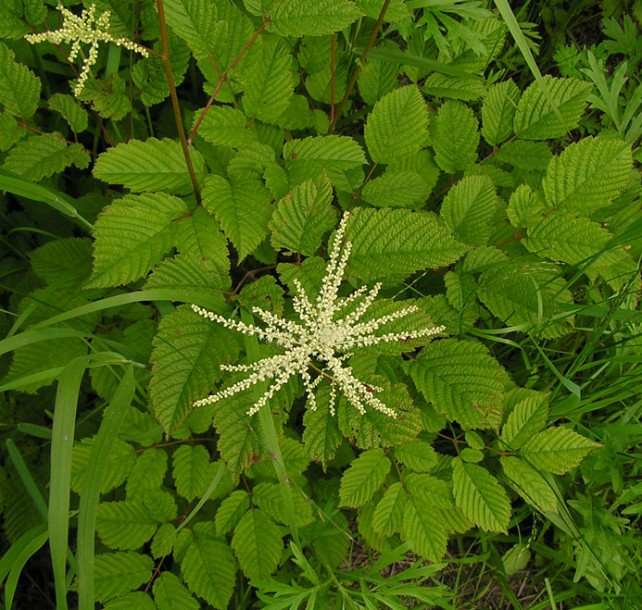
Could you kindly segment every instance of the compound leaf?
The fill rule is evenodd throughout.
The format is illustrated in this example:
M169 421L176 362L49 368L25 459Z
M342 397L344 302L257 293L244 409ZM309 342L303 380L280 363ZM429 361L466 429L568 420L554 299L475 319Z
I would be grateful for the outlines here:
M59 112L71 128L73 132L78 133L85 131L88 127L88 113L73 96L67 94L55 93L49 97L48 101L49 109Z
M174 453L173 458L173 475L175 482L177 493L189 501L194 499L203 495L209 482L210 467L210 459L206 448L202 445L186 445L178 448Z
M268 29L283 36L293 37L310 36L321 36L342 30L363 15L354 3L347 0L291 0L287 2L276 2L269 14L270 19Z
M461 102L457 101L446 101L441 107L437 115L431 122L431 139L436 162L442 170L448 173L453 173L471 168L477 160L477 149L480 138L478 127L478 122L472 110Z
M278 528L272 519L260 509L249 509L241 519L235 528L232 540L232 547L239 561L243 573L251 580L265 580L275 571L280 560L282 548L282 541Z
M396 481L387 489L382 498L378 503L374 511L372 524L375 531L380 534L388 537L401 530L403 519L405 506L407 502L407 495L401 483Z
M362 506L370 500L383 483L391 467L390 461L386 456L383 449L378 448L366 451L356 458L342 476L339 492L340 505L355 508Z
M565 474L580 464L584 457L591 451L601 445L578 434L569 428L558 427L545 430L531 437L521 448L521 454L534 468L555 474Z
M238 488L222 501L216 513L215 522L217 536L223 536L233 529L250 507L249 497L246 491Z
M440 561L446 551L447 537L447 532L443 522L435 512L425 510L420 500L416 500L405 503L402 527L402 539L412 543L413 552L433 562Z
M153 536L157 528L158 523L149 513L141 502L135 501L122 501L118 502L105 502L98 505L96 520L96 529L103 543L112 548L122 550L134 550L140 547Z
M519 90L512 80L508 80L490 86L484 99L481 112L482 120L482 134L484 138L491 146L495 146L507 139L513 134L513 121L520 94Z
M0 42L0 102L4 107L5 111L12 115L26 120L33 116L37 109L40 95L40 80L23 64L15 61L15 55L4 43Z
M98 553L95 557L95 591L96 599L100 602L104 602L114 597L128 593L149 580L152 575L153 561L151 557L133 552Z
M192 597L187 589L176 575L170 572L164 571L155 579L153 587L154 599L156 604L157 610L176 610L180 608L182 610L199 610L200 604Z
M551 486L542 475L534 468L519 458L510 456L502 456L500 459L504 472L519 495L532 505L544 512L557 510L557 498Z
M508 417L502 429L501 440L512 449L518 449L529 439L535 434L541 431L546 424L549 411L547 394L537 396L529 396L518 403Z

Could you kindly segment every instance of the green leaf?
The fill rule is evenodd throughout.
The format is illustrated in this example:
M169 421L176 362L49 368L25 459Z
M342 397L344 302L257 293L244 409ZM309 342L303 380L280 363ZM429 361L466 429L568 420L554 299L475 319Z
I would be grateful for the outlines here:
M432 146L435 152L435 161L444 172L453 173L471 168L477 162L477 149L480 137L478 127L478 123L472 110L461 102L455 101L446 101L440 108L437 115L431 122L431 136Z
M545 430L531 437L521 448L521 454L534 468L555 474L565 474L580 464L580 463L588 453L601 445L578 434L569 428L558 427Z
M150 549L152 556L156 559L168 556L172 551L176 543L177 535L176 527L170 523L163 523L158 529L152 541Z
M503 456L499 458L504 472L519 495L529 503L543 512L557 512L557 498L551 486L541 474L531 466L517 457Z
M365 141L371 158L378 163L389 163L399 157L411 155L418 152L427 139L428 113L424 99L417 86L407 86L396 89L382 97L375 105L368 117L364 130Z
M587 98L592 88L591 83L573 78L558 78L548 75L543 77L543 84L536 82L530 85L522 95L518 104L514 119L514 132L519 138L535 140L555 139L563 136L569 131L576 128L587 104ZM553 108L541 85L545 85L557 107Z
M546 424L548 417L549 410L548 403L548 395L543 394L535 396L529 396L518 403L508 417L502 429L501 440L512 449L517 450L534 435L542 430Z
M66 141L60 134L53 133L29 137L19 142L8 154L3 165L4 169L31 181L38 182L44 178L60 172L72 165L85 170L89 164L89 155L81 145L76 143L68 145Z
M321 36L342 30L363 15L355 4L347 0L292 0L287 2L276 2L269 14L268 29L280 35L290 37L313 36Z
M366 163L365 155L360 145L352 137L331 135L289 140L284 146L282 152L291 185L298 184L310 179L317 179L324 170L334 185L344 190L352 190L350 179L350 170L360 170L362 165Z
M322 385L317 392L317 410L306 409L303 418L304 427L303 440L307 455L312 459L321 463L325 470L335 454L343 438L338 426L337 418L331 415L329 409L330 390L328 385Z
M464 462L458 458L452 460L453 476L453 491L456 503L466 517L486 531L506 532L511 514L511 506L505 491L494 476L481 466Z
M197 58L205 57L213 51L212 40L221 26L218 20L217 4L209 0L164 0L165 15L167 23L178 36L185 40Z
M363 99L368 105L372 106L383 96L393 90L397 85L397 79L400 68L397 64L385 61L381 61L370 58L363 66L358 78L358 85L359 93Z
M189 307L184 306L165 316L160 323L158 333L154 341L154 350L151 357L152 369L152 377L149 388L151 405L158 420L168 432L174 430L183 420L192 408L193 401L206 397L213 381L221 378L220 365L235 361L238 355L238 346L229 331L195 313Z
M269 516L259 509L249 509L241 519L235 528L231 544L238 559L243 573L252 581L259 581L268 579L278 566L282 550L282 542L280 533L276 525Z
M219 146L224 146L234 148L240 148L255 140L255 135L249 128L250 121L247 118L240 110L229 106L211 106L200 125L198 133L203 139L212 144ZM200 112L195 113L194 124L198 119Z
M233 593L236 577L236 562L228 545L213 538L206 533L197 531L180 561L182 574L190 590L207 601L210 605L219 610L226 610Z
M12 115L26 120L33 116L37 109L40 95L40 80L23 64L15 61L15 55L4 43L0 42L0 102L6 111Z
M529 186L525 184L520 184L515 191L511 194L508 207L506 213L512 225L517 228L522 228L531 225L543 216L548 209L543 197L540 193L535 191Z
M428 473L432 471L437 464L438 460L437 454L430 444L417 438L416 440L406 443L395 448L394 453L396 459L410 469L416 472Z
M504 390L508 382L508 374L481 343L473 341L461 341L454 339L443 339L427 345L410 366L410 372L416 385L426 399L433 404L438 413L446 415L451 421L456 420L466 428L497 428L502 420Z
M483 304L495 315L510 327L526 332L535 332L544 337L555 337L567 333L573 317L567 316L556 318L564 305L572 302L572 298L566 287L566 283L555 266L535 262L514 260L509 262L496 264L481 275L479 281L478 295Z
M197 207L189 217L181 219L178 228L177 247L181 253L209 259L222 274L228 274L230 267L230 262L227 242L215 219L207 213L203 207Z
M442 204L440 216L451 229L457 238L467 244L477 246L486 245L491 233L491 223L498 206L498 202L493 183L491 179L485 176L467 176L450 189Z
M151 598L144 592L132 592L114 599L104 606L104 610L157 610L155 605Z
M32 269L36 275L48 284L59 288L78 289L91 273L91 240L84 238L61 238L48 242L30 253Z
M430 190L426 181L418 172L410 170L392 170L388 169L380 176L369 181L363 189L362 196L364 200L377 207L423 207Z
M134 550L139 548L153 536L157 528L157 522L139 501L122 501L120 502L105 502L98 505L96 523L96 529L103 543L112 548L122 550Z
M154 599L158 610L198 610L202 606L192 597L187 589L176 575L170 572L164 571L155 579L153 587Z
M482 134L487 143L494 147L507 139L513 134L513 123L516 109L520 96L519 90L512 80L507 80L490 86L481 109L482 123Z
M96 599L100 602L104 602L114 597L128 593L142 584L150 580L152 576L153 560L148 556L132 552L99 553L95 557L95 589Z
M180 254L170 259L166 259L159 263L145 284L145 289L179 289L183 290L198 289L208 289L217 288L223 290L228 289L230 285L230 278L227 273L223 274L212 260L194 254ZM224 301L221 293L212 292L212 296L220 295L220 306L223 306Z
M74 133L80 133L88 129L88 113L76 100L73 96L65 94L55 93L48 98L49 109L59 112L69 125Z
M293 511L290 518L287 512L284 504L282 488L279 483L261 482L254 486L252 493L253 503L276 521L290 527L293 525L298 528L301 528L311 524L315 520L312 511L310 500L304 498L301 493L292 493L292 503Z
M420 269L440 267L451 264L460 258L466 248L454 239L448 229L441 224L433 213L386 209L378 210L363 208L358 208L353 213L348 224L347 238L352 244L352 250L348 265L349 272L365 280L389 276L400 276L405 277Z
M136 460L136 456L133 447L120 439L116 439L112 446L108 461L108 465L100 489L101 493L105 493L121 485L126 479ZM82 493L83 484L87 477L92 475L87 471L87 467L94 443L94 438L84 438L73 447L71 482L71 488L78 493Z
M407 495L401 482L395 482L385 492L375 509L372 524L375 531L380 534L388 537L401 530L405 506L408 501Z
M537 171L546 170L552 158L552 154L547 142L542 142L519 140L513 140L503 144L499 149L495 157L497 160L523 170L530 171Z
M340 506L345 506L357 508L367 503L382 485L391 467L391 463L382 449L372 449L362 453L343 474L339 491Z
M236 526L242 517L250 507L249 496L245 490L239 489L234 491L226 498L221 503L216 513L215 521L216 529L217 536L224 536Z
M567 147L563 153L551 160L542 184L546 200L549 205L563 211L576 212L588 216L600 208L608 205L623 192L629 181L632 164L631 150L628 144L619 139L600 137L588 137Z
M436 72L429 75L426 79L422 87L422 91L429 96L468 101L476 100L486 95L486 89L484 84L479 78L474 76L466 77L457 77Z
M248 177L229 181L220 176L210 174L205 181L203 188L203 205L211 214L215 215L228 239L232 242L242 260L256 248L268 232L268 223L274 210L270 204L270 194L261 181Z
M173 475L175 482L177 493L189 501L191 501L198 497L202 496L206 490L210 478L210 458L206 448L202 445L186 445L178 448L174 453L173 458Z
M190 194L193 188L181 147L178 140L149 138L145 141L135 140L119 144L99 156L94 167L94 177L112 184L120 184L134 192L153 191L165 191L177 194ZM199 152L192 148L190 152L196 175L201 176L205 171L204 161Z
M288 48L279 37L262 38L252 49L242 76L244 93L243 100L243 107L246 114L266 123L278 124L278 119L288 106L294 93L294 88L297 80L292 70L293 59Z
M95 223L94 270L89 283L89 287L105 287L129 283L142 277L154 266L173 245L176 228L174 221L187 212L187 206L181 199L165 194L155 194L150 193L142 195L128 195L115 201L103 210Z
M447 534L444 524L437 513L424 510L421 500L415 499L405 504L402 528L402 539L411 543L413 551L422 557L434 562L440 561L446 552Z
M332 198L332 185L327 176L323 175L317 180L309 180L293 188L277 205L269 225L272 245L275 249L284 248L295 252L299 252L305 256L312 256L321 245L323 236L334 227L336 220L336 214L331 204Z
M85 82L83 90L76 96L79 100L91 106L94 111L102 118L117 121L121 120L128 114L132 112L132 106L129 88L129 84L117 73L113 73L109 77L98 80L94 79L89 79Z

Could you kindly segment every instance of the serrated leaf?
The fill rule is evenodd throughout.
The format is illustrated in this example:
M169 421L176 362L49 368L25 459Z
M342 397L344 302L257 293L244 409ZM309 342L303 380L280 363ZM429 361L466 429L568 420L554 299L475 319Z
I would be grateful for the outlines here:
M417 270L444 266L455 262L465 251L465 247L454 239L448 229L440 224L433 213L386 209L379 210L359 208L353 212L347 227L347 239L353 244L348 266L348 271L365 280L389 276L407 276Z
M342 440L342 436L338 426L337 419L331 415L328 406L330 395L329 387L323 384L317 392L317 410L306 409L303 418L304 427L303 440L306 453L313 460L321 463L325 470L335 454Z
M261 581L267 579L276 569L280 560L282 548L282 542L280 533L274 521L260 509L250 509L241 519L235 528L231 544L237 557L243 573L251 580Z
M178 226L177 247L181 253L187 254L208 259L214 264L221 274L228 274L230 267L228 244L215 219L201 207L194 209L188 218L182 219Z
M170 523L163 523L158 529L151 543L151 553L154 558L157 559L168 556L172 551L176 542L177 536L176 527Z
M508 164L514 167L528 171L541 171L546 169L552 157L551 151L547 142L542 142L519 140L513 140L503 144L496 153L495 159Z
M558 78L547 75L543 77L542 84L536 82L530 85L522 95L518 104L514 119L514 132L519 138L538 140L553 139L563 136L569 131L577 126L587 104L587 98L592 88L592 84L578 79L570 78ZM557 106L557 112L551 105L542 85L545 85Z
M156 604L157 610L199 610L200 604L192 597L187 589L176 575L170 572L164 571L155 579L153 587L154 600Z
M157 528L157 521L152 518L141 502L135 501L124 501L120 502L105 502L98 505L96 520L96 529L103 543L112 548L122 550L134 550L140 547L153 536Z
M227 237L233 244L242 260L256 248L266 235L268 231L268 223L274 210L270 204L270 193L261 182L252 178L241 178L229 181L220 176L210 175L205 181L203 188L203 205L211 214L215 215Z
M437 562L441 560L446 551L447 533L442 521L436 513L423 510L421 503L407 502L404 509L402 529L402 539L411 543L414 552L430 561Z
M176 225L172 222L187 212L187 206L181 199L165 194L155 194L150 193L142 195L128 195L115 201L103 210L95 223L94 270L89 283L90 287L105 287L128 283L144 276L162 257L173 245Z
M461 509L465 516L486 531L506 532L511 512L511 506L505 491L494 476L481 466L463 462L460 458L455 458L452 463L453 473L453 492L457 506Z
M549 410L548 403L548 396L544 394L539 396L530 396L519 402L515 407L508 417L502 429L501 440L514 450L518 449L529 439L535 434L542 430L546 424L548 417Z
M482 97L486 94L486 89L482 80L475 76L465 77L458 77L440 73L434 72L427 77L421 91L432 97L442 97L448 99L462 100L467 101L476 100Z
M622 193L629 181L632 164L631 150L628 144L621 140L602 137L588 137L567 147L563 153L551 160L542 184L547 204L562 211L576 212L589 216L598 209L606 206Z
M219 28L217 7L215 3L210 0L165 0L164 6L167 23L177 35L184 39L197 57L207 56L212 50L212 39Z
M89 164L89 156L82 145L76 143L69 145L60 134L53 133L29 137L19 142L8 154L3 165L4 169L33 182L38 182L44 178L60 172L72 165L84 170Z
M411 155L418 152L427 139L428 113L424 99L417 86L407 86L396 89L382 97L374 106L368 117L364 130L365 141L371 158L378 163L389 163L399 157Z
M481 343L472 341L459 341L455 339L443 339L432 343L425 347L410 367L410 372L418 388L427 400L433 404L437 411L458 422L466 428L497 428L502 420L503 400L504 389L508 382L508 374Z
M408 501L407 495L401 483L397 482L391 485L385 492L374 511L372 525L375 531L384 536L391 536L395 533L400 531L402 524L405 506Z
M371 106L375 104L380 98L394 89L397 84L397 77L401 66L391 62L381 61L374 59L369 59L362 67L358 77L358 87L360 95L367 104Z
M167 453L160 449L155 449L151 448L146 450L138 456L134 465L128 477L126 491L128 500L135 500L142 499L148 491L156 490L160 490L162 484L167 470Z
M504 471L513 486L522 498L543 512L557 512L557 498L551 486L541 474L531 466L519 458L510 456L501 456L500 461Z
M88 128L88 115L86 110L77 102L73 96L65 94L55 93L48 98L49 109L59 112L74 132L79 134Z
M220 365L237 360L238 346L230 332L220 326L209 321L192 311L187 305L163 317L154 344L154 350L151 357L152 369L152 377L149 388L152 407L157 418L166 431L171 431L179 425L191 409L194 401L204 397L211 388L212 382L221 378Z
M507 80L490 86L484 99L481 111L482 121L482 134L484 138L491 146L495 146L507 139L513 134L513 124L515 113L520 96L519 90L512 80Z
M305 256L312 256L320 246L324 234L334 227L336 220L336 214L331 204L332 198L332 186L328 178L324 175L317 180L309 180L293 188L277 205L269 225L272 245L275 249L285 248L295 252L299 252Z
M112 600L104 606L104 610L158 610L150 597L146 593L138 591L140 592L132 592Z
M285 167L292 185L298 184L310 179L317 179L324 170L334 185L345 190L350 190L350 171L362 171L361 166L366 163L364 151L358 143L351 137L330 135L291 140L283 146L283 157L285 161Z
M431 140L436 162L442 170L448 173L453 173L466 170L475 165L477 158L477 149L480 138L477 121L472 110L461 102L455 101L446 101L441 107L437 115L431 122Z
M289 526L293 525L300 528L310 525L314 520L310 501L304 497L301 493L294 492L292 496L294 512L294 518L291 523L284 506L283 493L279 483L262 482L255 485L252 491L252 502L277 522ZM287 459L284 455L284 462L287 463Z
M189 501L194 499L203 495L209 482L208 478L209 472L210 458L206 448L201 445L186 445L178 448L174 453L173 458L173 475L175 482L177 493Z
M217 536L224 536L235 527L241 518L250 507L249 497L246 491L242 490L235 490L226 498L222 501L216 513L215 521L216 529Z
M428 183L419 173L411 170L388 170L380 176L369 181L365 186L362 192L363 199L376 207L422 207L430 191Z
M542 431L528 439L521 448L520 452L527 462L537 469L555 474L565 474L580 464L580 463L588 453L601 445L580 435L568 428L558 427Z
M91 273L91 241L86 238L61 238L48 242L30 253L31 263L34 273L48 284L59 288L78 289Z
M485 176L467 176L452 187L444 199L441 207L440 216L451 229L457 238L467 244L477 246L486 245L491 233L491 223L497 209L498 202L493 183L491 179Z
M145 289L161 288L186 289L209 289L216 288L222 290L228 289L230 284L230 278L228 274L222 274L217 266L212 260L192 254L180 254L170 259L166 259L158 264L145 284ZM225 306L222 294L212 291L212 298L218 297L221 307Z
M114 553L95 554L95 597L100 602L104 602L119 595L127 594L149 580L152 576L153 560L148 556L132 552L114 552Z
M109 77L98 80L94 79L88 79L85 83L81 92L76 95L77 99L91 106L94 111L97 112L100 117L117 121L122 119L128 114L132 112L132 106L129 88L129 84L117 73L113 73Z
M268 14L269 20L268 30L284 36L292 37L311 36L321 36L342 30L363 15L355 4L346 0L292 0L287 2L277 2Z
M351 466L345 471L342 477L339 492L340 505L355 508L362 506L370 500L383 483L391 467L391 463L382 449L373 449L364 452L352 462Z
M427 473L432 471L437 464L438 457L435 451L431 445L425 441L418 439L399 446L394 449L395 458L410 469L419 472Z
M103 153L99 156L94 166L94 177L111 184L120 184L134 192L153 191L164 191L176 194L189 194L193 187L180 144L177 140L149 138L145 141L135 140L119 144ZM201 177L205 172L205 163L199 152L192 148L190 152L196 175Z
M230 106L211 106L200 125L198 133L203 139L212 144L219 146L224 146L234 148L240 148L255 140L255 135L249 128L249 121L243 112ZM198 119L200 113L195 113L194 124Z
M539 219L548 209L541 193L535 191L529 186L525 184L520 184L511 195L506 213L512 225L517 228L522 228L531 225Z
M112 445L107 464L107 468L100 489L101 493L105 493L122 484L126 479L136 460L136 455L132 446L117 438ZM93 475L86 470L94 443L94 438L85 438L75 444L72 455L71 488L78 493L82 493L84 483L87 477Z
M12 115L26 120L33 116L37 109L40 93L40 80L23 64L15 61L15 55L4 43L0 42L0 102L6 111Z
M187 548L184 555L180 561L182 574L186 583L191 591L206 600L208 604L219 610L226 610L233 593L236 577L236 562L230 548L225 544L203 533L197 533Z
M293 59L288 49L279 37L264 38L252 50L242 77L244 90L243 107L246 114L266 123L277 124L280 116L287 108L293 95L296 79L292 69Z
M555 315L561 312L563 305L572 302L572 298L566 287L566 283L554 266L545 264L519 261L514 261L496 264L480 276L478 294L481 301L489 310L506 324L511 327L530 332L535 332L545 337L556 337L568 332L573 317L566 316L556 321Z

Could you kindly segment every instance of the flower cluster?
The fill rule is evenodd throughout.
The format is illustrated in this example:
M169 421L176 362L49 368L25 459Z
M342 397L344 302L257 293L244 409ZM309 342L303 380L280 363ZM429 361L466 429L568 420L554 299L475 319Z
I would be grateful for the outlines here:
M265 328L229 319L194 305L193 310L205 318L246 335L255 336L262 340L279 345L286 353L264 358L251 364L221 366L222 371L250 373L246 378L208 397L196 402L194 406L211 404L232 396L268 379L273 382L247 413L251 416L259 411L292 376L299 375L303 381L309 406L313 411L317 407L315 391L322 379L326 378L331 383L330 411L333 416L337 389L344 394L348 401L363 415L369 406L395 419L396 413L374 395L382 390L356 378L350 368L343 363L351 356L350 350L386 343L435 335L446 329L442 326L396 333L374 334L381 326L417 311L417 306L408 306L392 313L366 322L359 322L374 302L381 287L378 282L369 292L366 286L360 288L347 297L339 297L338 293L351 251L351 243L347 242L342 247L349 214L345 213L338 228L320 291L314 304L309 299L298 280L293 281L298 293L293 300L293 307L300 321L287 320L259 308L251 310L266 324ZM312 378L311 371L319 372L316 378Z
M139 53L147 58L149 52L142 46L125 38L114 38L108 31L110 23L110 11L105 12L96 18L96 7L92 4L89 9L83 10L79 17L61 5L56 7L63 17L63 26L58 30L26 35L25 37L30 43L34 44L46 41L56 45L63 43L72 43L71 51L68 57L69 61L74 61L81 52L81 44L90 44L88 55L84 58L82 69L74 89L74 93L77 97L81 92L88 77L92 66L96 63L98 56L98 47L100 42L111 43Z

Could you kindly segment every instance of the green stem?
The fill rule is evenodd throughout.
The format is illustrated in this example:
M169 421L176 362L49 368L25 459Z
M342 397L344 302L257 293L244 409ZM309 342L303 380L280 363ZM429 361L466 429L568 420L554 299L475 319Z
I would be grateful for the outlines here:
M336 109L335 114L329 128L329 134L335 131L336 125L344 109L353 90L361 70L367 59L369 52L373 46L384 19L386 13L389 7L391 0L385 0L374 27L360 57L358 62L357 62L345 91L343 98Z
M198 181L191 158L190 149L186 136L178 99L175 82L171 68L166 24L164 10L163 0L157 0L157 4L159 19L162 48L162 56L164 68L170 90L170 94L173 112L181 146L185 159L197 203L201 204L201 195Z

